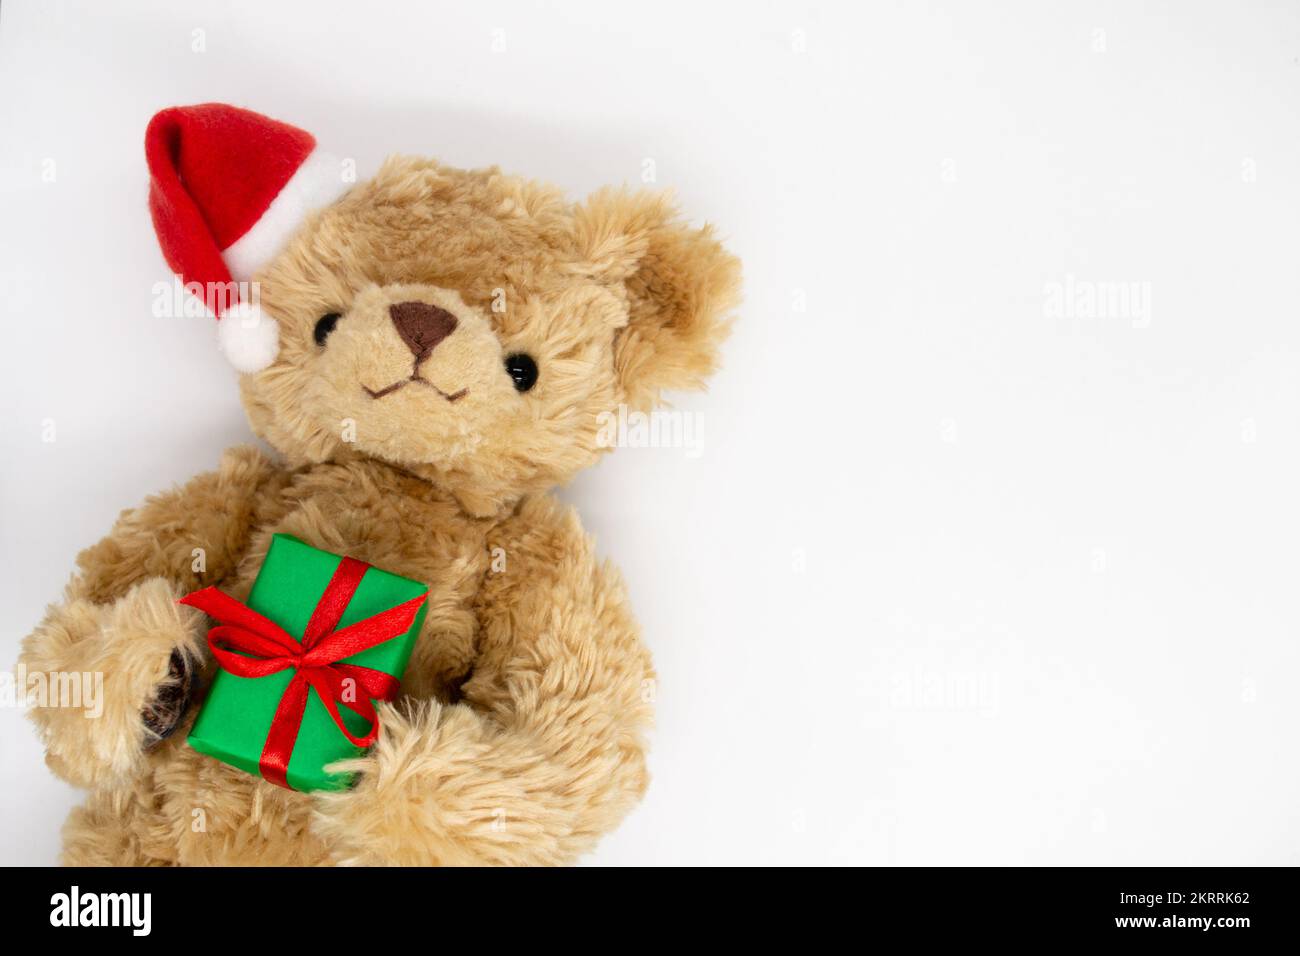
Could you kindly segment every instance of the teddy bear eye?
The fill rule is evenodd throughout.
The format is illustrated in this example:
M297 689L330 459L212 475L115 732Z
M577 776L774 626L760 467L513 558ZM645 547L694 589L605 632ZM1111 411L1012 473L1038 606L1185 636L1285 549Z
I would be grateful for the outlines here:
M515 388L520 392L526 392L534 386L538 377L538 369L534 360L526 354L518 353L507 357L505 361L505 368L512 378Z
M340 318L340 314L336 313L328 313L321 317L316 324L313 332L315 343L319 346L324 346L326 338L334 329Z

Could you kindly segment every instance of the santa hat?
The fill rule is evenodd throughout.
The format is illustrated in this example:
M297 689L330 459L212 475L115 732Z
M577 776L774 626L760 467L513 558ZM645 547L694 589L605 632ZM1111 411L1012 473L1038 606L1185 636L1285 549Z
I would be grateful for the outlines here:
M276 321L262 314L256 301L240 293L252 276L279 252L310 213L331 203L347 190L340 161L317 149L315 138L303 130L224 103L162 109L149 122L144 143L150 175L149 207L164 257L189 290L198 294L218 321L218 341L231 364L241 372L251 373L269 366L278 353L279 337Z

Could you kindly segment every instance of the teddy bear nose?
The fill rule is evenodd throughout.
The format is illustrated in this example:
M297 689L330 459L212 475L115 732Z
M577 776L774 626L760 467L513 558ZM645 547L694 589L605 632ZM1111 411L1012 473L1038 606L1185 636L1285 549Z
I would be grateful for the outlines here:
M418 361L427 357L438 344L454 331L457 325L457 318L445 309L423 302L410 301L390 305L389 310L390 316L400 336Z

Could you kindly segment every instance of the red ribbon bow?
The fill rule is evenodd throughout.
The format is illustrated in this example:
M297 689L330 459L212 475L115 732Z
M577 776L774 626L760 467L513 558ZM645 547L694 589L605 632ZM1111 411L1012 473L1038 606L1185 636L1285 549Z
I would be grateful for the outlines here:
M266 780L291 790L286 774L311 689L315 689L342 733L356 746L371 746L379 737L378 716L370 700L394 700L399 690L399 681L391 675L370 668L339 662L343 659L407 632L428 593L339 630L335 629L370 564L344 556L317 605L300 642L274 622L211 586L181 598L179 602L199 609L221 623L208 631L208 645L222 669L241 677L258 678L292 668L296 673L283 695L272 722L260 760L260 771ZM364 737L357 737L347 728L337 707L341 703L366 720L370 729Z

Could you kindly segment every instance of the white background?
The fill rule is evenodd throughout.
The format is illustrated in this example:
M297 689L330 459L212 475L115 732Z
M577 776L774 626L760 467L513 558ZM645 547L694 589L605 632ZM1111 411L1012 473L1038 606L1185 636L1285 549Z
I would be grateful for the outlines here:
M696 219L714 221L746 264L746 304L711 392L677 400L704 424L704 451L622 449L564 492L625 574L661 675L651 788L645 802L590 860L601 863L932 863L1240 864L1298 862L1300 561L1300 318L1296 297L1300 207L1300 19L1295 4L1055 4L571 3L117 3L4 2L0 20L0 438L3 442L0 652L5 664L67 578L74 554L106 532L118 510L214 464L222 447L248 439L233 380L205 323L151 318L152 283L166 275L146 213L142 134L150 114L166 105L225 99L299 124L368 171L389 151L431 154L462 167L490 164L558 183L577 197L607 182L640 182L648 161ZM54 861L62 817L79 796L49 776L28 723L11 708L0 712L0 863ZM1077 291L1135 282L1150 306L1117 315L1051 305L1067 282Z

